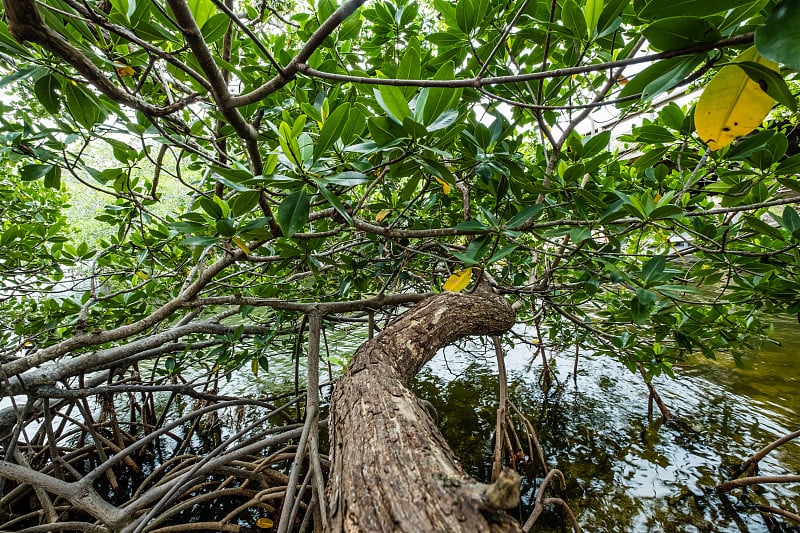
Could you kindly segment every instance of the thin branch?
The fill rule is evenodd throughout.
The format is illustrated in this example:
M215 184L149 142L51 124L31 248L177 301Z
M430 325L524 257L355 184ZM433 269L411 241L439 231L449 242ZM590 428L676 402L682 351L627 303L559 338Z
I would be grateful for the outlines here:
M482 87L493 85L504 85L536 80L570 76L577 74L607 70L638 64L654 62L659 60L705 52L711 50L752 43L754 38L754 33L747 33L708 44L706 44L621 60L524 74L482 78L471 78L448 80L396 79L345 75L320 71L305 64L298 65L298 70L305 75L340 83L348 83L413 87L472 88L478 89ZM238 102L245 97L235 98L236 105L245 105L250 102L246 101Z

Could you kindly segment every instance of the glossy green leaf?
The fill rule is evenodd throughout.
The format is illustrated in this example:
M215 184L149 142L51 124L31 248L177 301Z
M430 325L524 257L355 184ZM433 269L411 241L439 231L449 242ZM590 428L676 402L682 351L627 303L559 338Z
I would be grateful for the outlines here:
M466 34L471 34L479 25L483 23L489 4L489 0L458 0L455 10L455 17L459 28Z
M459 116L458 111L454 109L450 109L443 112L434 122L427 126L427 131L432 132L440 130L451 126L455 123Z
M782 221L785 228L791 232L796 232L794 231L800 230L800 216L795 209L791 206L785 206L782 216Z
M426 93L424 109L423 120L423 124L430 124L441 115L444 111L448 109L460 91L448 88L426 88L422 90ZM442 80L453 79L455 75L453 62L448 61L439 68L433 77L436 80Z
M20 178L24 181L31 181L43 178L43 177L53 170L53 165L47 164L29 164L21 167L19 172Z
M641 18L651 20L670 17L680 14L684 16L699 17L727 11L741 5L747 4L752 0L675 0L670 2L666 2L662 0L650 0L638 14Z
M774 7L768 16L764 24L756 29L755 36L755 47L763 57L788 66L800 73L800 3L796 0L783 0Z
M202 28L205 23L209 20L216 11L216 8L212 0L187 0L188 5L196 22L198 27Z
M235 217L241 216L251 211L258 203L259 198L261 194L260 191L251 191L249 190L245 192L241 192L235 196L233 198L230 203L231 214Z
M779 175L788 175L800 173L800 154L796 154L781 161L779 165L775 168L775 173Z
M664 60L654 63L647 67L627 82L620 92L618 97L623 98L642 93L652 83L665 78L669 78L672 72L678 69L683 69L687 58L676 57ZM631 101L616 104L619 107L630 107L634 103Z
M388 117L379 116L377 117L370 117L368 121L368 127L370 135L374 141L378 146L387 146L398 142L407 136L402 127Z
M605 6L604 0L587 0L583 10L589 39L597 29L598 22Z
M207 246L215 244L219 242L219 237L203 236L191 236L181 241L180 245L185 246Z
M402 124L403 120L411 117L411 112L402 90L398 87L386 85L381 85L374 89L374 95L378 104L388 115L391 118L399 124Z
M709 20L695 17L683 16L679 16L657 20L643 29L642 33L649 42L652 48L659 50L668 50L684 48L704 43L715 42L721 39L721 35L719 31Z
M317 181L318 189L324 198L327 200L349 225L353 224L352 217L342 202L334 193L330 191L324 183Z
M421 65L419 41L414 37L406 48L397 70L396 78L401 79L419 79L421 76ZM407 99L416 91L416 87L405 87L401 89Z
M583 149L582 156L585 158L590 158L607 149L609 145L611 137L611 131L605 131L583 139Z
M73 82L65 84L64 91L68 108L74 119L82 126L89 129L102 120L103 116L102 110L95 96L85 89Z
M304 190L300 189L286 197L281 203L278 209L276 217L278 222L285 237L291 237L306 225L309 215L310 199Z
M586 19L583 12L574 0L564 0L561 13L561 18L566 28L570 29L574 36L578 38L582 38L587 35L587 28Z
M211 43L215 42L222 38L229 29L231 22L230 17L224 13L217 13L210 17L203 25L201 29L201 32L206 42Z
M362 184L368 183L370 179L368 176L360 172L354 171L346 171L320 180L320 182L331 185L338 185L346 187L351 187Z
M61 84L56 76L49 73L37 80L34 86L34 92L38 100L47 111L52 114L56 114L60 109L60 97L58 93L61 91Z
M60 167L51 165L52 168L45 174L44 179L44 186L57 190L61 189L61 176L62 172Z
M535 205L528 206L522 209L505 224L508 229L515 229L524 224L534 217L544 209L544 204L533 204Z

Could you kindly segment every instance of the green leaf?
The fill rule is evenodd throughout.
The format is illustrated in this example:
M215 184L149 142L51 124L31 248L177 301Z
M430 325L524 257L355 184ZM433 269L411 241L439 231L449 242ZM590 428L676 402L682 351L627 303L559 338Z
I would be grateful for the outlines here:
M58 93L62 90L59 80L55 75L49 73L37 80L34 86L34 92L38 100L47 111L52 114L56 114L60 109L60 98Z
M219 242L219 238L210 236L191 236L181 241L180 246L206 246L213 245Z
M230 202L230 207L232 216L239 217L253 209L258 203L261 192L249 190L245 192L241 192L235 196L233 198Z
M638 298L632 298L630 302L630 309L632 321L637 324L642 324L649 318L652 305L646 305L641 303Z
M588 33L588 37L591 38L597 27L599 19L604 7L604 0L587 0L586 4L584 7L584 16Z
M665 76L667 76L674 70L680 68L685 62L687 58L677 57L656 62L643 70L630 80L619 93L620 98L642 93L649 84ZM629 107L634 103L629 101L617 104L618 107Z
M489 228L481 222L477 220L471 219L473 220L466 220L461 222L455 226L455 229L461 231L487 231Z
M20 168L20 178L24 181L31 181L39 179L47 175L53 169L53 165L47 164L29 164Z
M583 139L583 151L582 156L584 159L588 159L601 152L607 149L610 142L611 134L610 129L589 137Z
M794 96L788 87L783 77L777 72L761 64L751 61L738 61L740 62L731 63L743 69L750 79L757 83L761 89L778 102L793 111L797 111L797 104Z
M44 184L45 186L56 190L60 190L61 186L61 168L57 166L51 166L52 168L45 174L44 179Z
M657 207L650 212L648 216L648 220L669 219L680 218L684 216L684 210L678 206L670 204Z
M704 59L704 55L696 55L683 58L679 61L673 69L665 73L648 83L642 91L641 100L648 101L653 99L657 95L672 89L685 79Z
M202 28L205 23L209 20L216 10L212 0L187 0L188 6L196 22L198 27Z
M485 21L485 17L489 4L489 0L458 0L455 10L455 17L459 28L465 33L469 35Z
M779 175L788 175L800 173L800 154L796 154L786 159L782 160L775 170L775 173Z
M233 181L222 176L214 176L215 181L223 184L227 187L238 192L246 192L251 190L249 188L239 183Z
M374 89L374 94L377 101L381 108L395 121L399 124L402 124L404 119L411 117L411 112L402 90L398 87L386 85L382 85Z
M788 66L800 73L800 3L796 0L784 0L776 5L767 17L764 25L755 30L755 47L762 56L771 60Z
M79 85L73 82L70 82L65 85L64 90L68 109L76 121L87 129L91 129L94 125L102 120L103 114L95 96Z
M783 212L782 219L784 227L791 232L794 232L800 229L800 217L793 207L789 206L786 206Z
M349 225L353 224L352 217L337 196L329 190L321 180L315 180L319 190L322 195L344 219Z
M460 92L456 90L448 88L426 88L421 91L426 94L424 107L423 120L423 124L430 124L436 119L446 110L451 107L451 103ZM449 80L454 79L455 75L454 70L454 65L452 61L448 61L441 66L433 76L433 80Z
M399 79L419 79L421 76L421 65L419 45L419 41L415 38L411 38L409 43L398 66L396 77ZM416 91L416 87L405 87L401 89L407 99Z
M0 88L4 87L14 82L24 80L30 77L35 76L48 71L45 67L35 66L33 67L29 67L18 69L13 73L0 79Z
M278 209L277 216L277 221L285 237L291 237L301 229L307 223L309 215L310 199L304 190L300 189L286 197L281 203Z
M346 124L350 113L350 103L346 102L338 106L326 119L322 127L316 144L314 150L314 156L316 160L329 149L339 139Z
M202 25L201 32L206 42L211 43L215 42L224 36L230 26L231 21L229 16L224 13L217 13L212 16Z
M387 146L406 138L406 133L396 122L387 117L381 116L370 117L368 121L368 129L373 141L380 146Z
M217 233L224 237L229 237L233 236L236 232L235 226L231 220L232 219L224 218L223 219L217 220L215 225Z
M503 259L515 251L519 246L515 244L508 244L500 249L489 258L486 263L488 265L495 263Z
M521 210L505 224L508 229L514 229L526 223L544 209L544 204L535 204L530 206L526 207Z
M446 128L454 124L458 118L459 114L457 110L453 109L448 109L443 112L434 122L427 126L427 131L432 132Z
M327 184L340 185L340 186L351 187L369 182L370 178L366 175L360 172L354 171L345 171L333 176L327 177L320 180L320 182Z
M718 29L708 20L689 16L678 16L657 20L643 29L642 33L649 42L652 48L663 51L683 48L705 43L715 42L721 39L721 35Z
M657 279L663 274L666 266L666 261L664 256L654 256L643 265L642 270L642 274L641 276L644 281L651 281Z
M753 0L676 0L669 2L662 0L650 0L638 14L641 18L651 20L666 18L673 16L677 13L687 16L700 17L716 13L725 12L738 6L750 3Z
M587 35L587 28L586 19L583 12L574 0L564 0L562 7L561 18L566 28L567 28L572 32L574 36L580 39Z

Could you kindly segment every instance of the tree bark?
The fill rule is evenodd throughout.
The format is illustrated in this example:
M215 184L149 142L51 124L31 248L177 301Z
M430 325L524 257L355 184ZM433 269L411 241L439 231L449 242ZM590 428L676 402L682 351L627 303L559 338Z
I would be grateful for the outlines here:
M519 475L506 470L493 485L485 485L467 477L432 419L408 387L411 380L438 349L468 335L495 335L508 330L514 324L514 313L505 300L489 290L470 294L444 293L425 300L361 346L354 355L348 371L338 382L333 394L331 410L331 471L327 492L334 531L446 531L451 532L520 531L520 524L502 511L519 503Z

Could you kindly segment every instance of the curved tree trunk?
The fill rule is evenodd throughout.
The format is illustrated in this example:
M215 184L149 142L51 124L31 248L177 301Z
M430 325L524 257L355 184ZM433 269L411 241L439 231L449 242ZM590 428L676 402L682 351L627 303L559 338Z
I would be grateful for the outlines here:
M472 294L444 293L423 301L359 348L353 357L348 371L338 382L333 394L331 410L331 448L332 462L328 493L334 531L445 531L449 532L518 531L520 525L500 510L515 507L519 500L519 476L508 470L492 485L481 484L467 477L431 418L408 387L410 381L439 348L465 336L499 334L509 329L514 323L513 311L504 299L490 292L476 292Z

